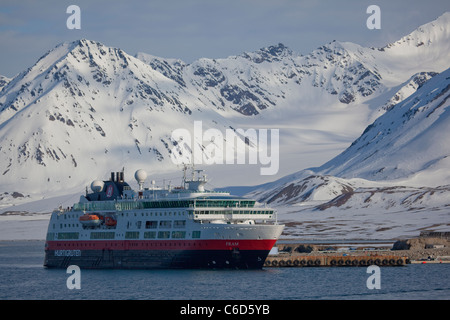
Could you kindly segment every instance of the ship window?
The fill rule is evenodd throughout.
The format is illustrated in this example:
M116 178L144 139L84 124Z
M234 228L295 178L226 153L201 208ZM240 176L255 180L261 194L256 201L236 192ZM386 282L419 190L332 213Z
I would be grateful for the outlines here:
M180 239L185 238L185 236L186 232L184 231L173 231L172 234L172 238L176 239Z
M158 222L156 221L146 221L145 226L146 229L153 229L157 228Z
M90 237L90 239L114 239L115 235L115 233L113 232L91 232Z
M159 231L158 234L158 238L161 239L166 239L170 238L170 231Z
M156 232L154 231L146 231L148 232L144 232L144 239L155 239L156 237Z
M125 238L128 239L138 239L139 237L139 232L129 232L129 231L125 233Z
M192 234L192 238L200 238L201 232L202 231L193 231Z
M176 228L184 228L186 224L186 220L174 220L174 222L173 227Z
M172 221L168 220L163 220L161 221L160 222L160 228L171 228L172 224Z

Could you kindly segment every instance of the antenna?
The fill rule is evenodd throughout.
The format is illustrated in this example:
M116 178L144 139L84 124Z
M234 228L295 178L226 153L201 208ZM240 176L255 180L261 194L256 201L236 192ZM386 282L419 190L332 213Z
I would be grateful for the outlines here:
M187 166L188 165L184 164L183 171L183 178L181 187L184 189L186 189L186 176Z

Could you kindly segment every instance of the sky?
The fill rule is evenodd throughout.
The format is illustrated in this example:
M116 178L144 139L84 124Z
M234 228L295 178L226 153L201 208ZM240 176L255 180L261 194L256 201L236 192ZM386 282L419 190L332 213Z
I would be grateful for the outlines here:
M381 47L402 37L422 25L435 19L450 9L450 0L401 0L340 0L270 0L130 0L126 1L106 0L39 0L0 0L0 74L10 78L32 66L40 57L60 43L84 38L101 42L107 46L120 48L131 55L142 52L165 58L177 58L189 63L200 58L224 58L276 44L282 43L295 52L306 55L318 47L334 40L352 42L369 47ZM366 12L369 5L377 5L380 9L380 29L367 29L366 22L371 15ZM66 22L71 15L65 12L70 5L77 5L80 9L80 29L68 29Z

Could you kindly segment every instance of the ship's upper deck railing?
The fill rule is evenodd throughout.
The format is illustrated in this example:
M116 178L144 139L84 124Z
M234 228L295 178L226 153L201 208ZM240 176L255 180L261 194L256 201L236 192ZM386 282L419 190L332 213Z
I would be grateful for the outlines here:
M75 211L121 211L141 209L164 208L253 208L256 202L255 200L241 199L192 199L188 200L158 200L154 201L144 200L129 200L107 201L98 201L82 202L74 204L73 209Z
M182 187L177 187L169 186L159 187L143 188L142 190L136 191L132 189L127 185L123 190L122 199L147 199L152 200L175 199L188 199L206 195L211 195L226 196L230 194L225 191L203 190L198 190L186 189Z
M269 220L275 218L276 213L273 209L261 208L253 208L246 210L239 208L217 208L213 210L206 210L206 208L197 208L192 210L192 216L194 220L200 220L204 221L213 220L223 220L227 221L234 220Z

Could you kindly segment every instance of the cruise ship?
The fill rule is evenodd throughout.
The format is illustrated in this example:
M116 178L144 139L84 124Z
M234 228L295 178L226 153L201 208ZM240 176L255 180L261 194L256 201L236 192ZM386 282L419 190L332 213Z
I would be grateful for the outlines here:
M214 268L257 269L262 268L268 254L283 231L284 225L278 224L275 211L254 200L232 195L226 192L207 191L205 187L207 180L202 170L193 170L191 176L187 178L185 168L181 186L174 187L170 186L156 187L154 180L146 187L147 173L141 169L135 172L138 188L134 191L124 179L124 171L111 173L110 179L106 181L94 180L91 185L91 193L87 189L85 195L80 196L80 200L70 208L59 208L52 213L46 238L44 267L53 268L66 268L70 265L76 265L81 268L142 269L165 268Z

